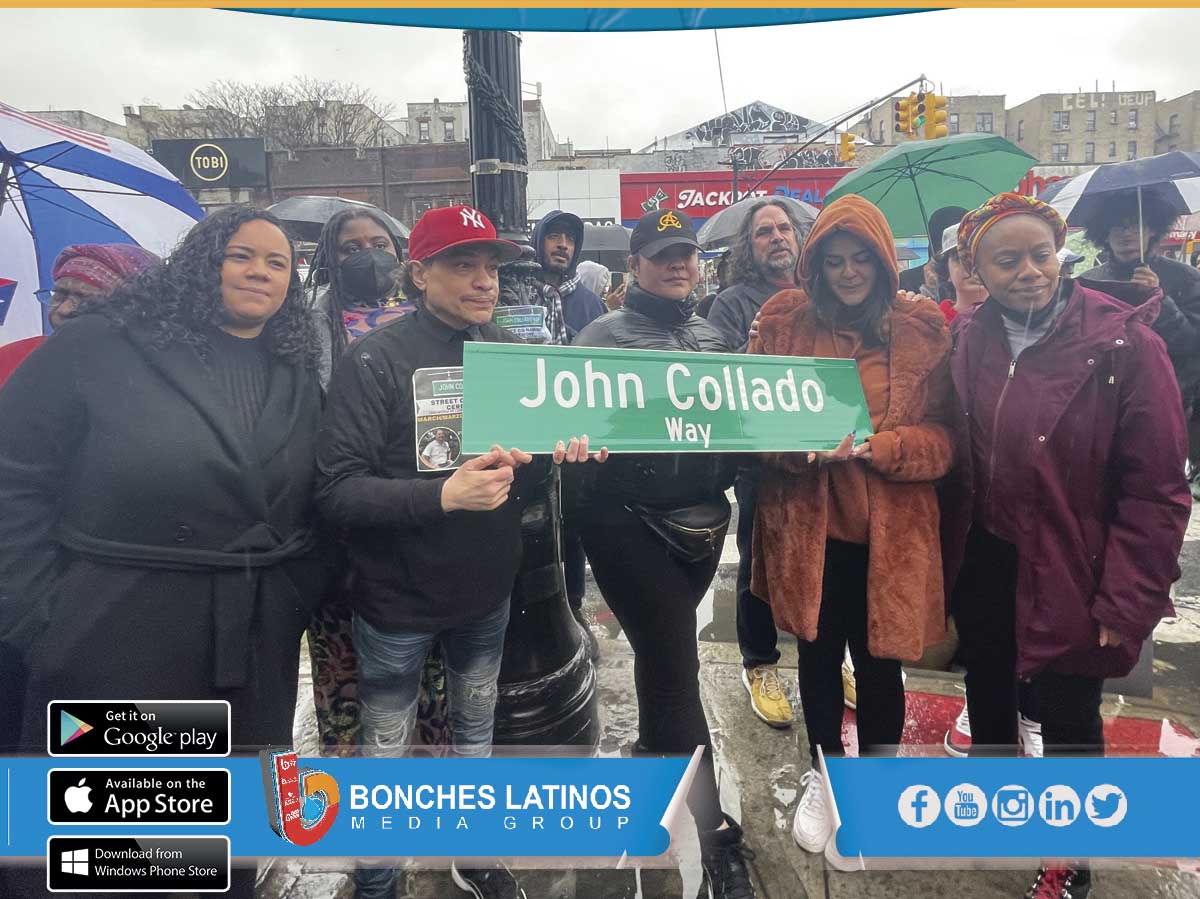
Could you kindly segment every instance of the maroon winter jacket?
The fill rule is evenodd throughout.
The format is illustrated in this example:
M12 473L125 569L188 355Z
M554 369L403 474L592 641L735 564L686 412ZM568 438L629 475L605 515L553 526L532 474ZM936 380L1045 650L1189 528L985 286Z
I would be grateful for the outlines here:
M1162 617L1173 614L1168 588L1179 577L1178 558L1192 503L1184 474L1187 440L1177 382L1163 343L1150 327L1158 312L1161 291L1127 283L1076 281L1066 306L1050 332L1012 365L999 307L991 300L955 321L951 368L958 404L959 467L943 487L942 532L946 590L949 597L958 574L977 501L1018 550L1019 564L1016 604L1017 676L1029 677L1045 670L1096 677L1124 676L1136 662L1140 646ZM979 415L989 446L971 448L970 417ZM1097 644L1100 623L1123 637L1120 646L1103 648Z

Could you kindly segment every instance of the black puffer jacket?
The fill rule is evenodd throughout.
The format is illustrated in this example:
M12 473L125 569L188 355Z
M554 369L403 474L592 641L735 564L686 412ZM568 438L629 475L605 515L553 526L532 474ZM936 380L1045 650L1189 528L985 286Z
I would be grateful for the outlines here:
M695 304L690 301L675 301L658 298L636 285L628 287L626 302L621 309L605 314L588 325L575 339L574 345L582 346L679 351L734 352L721 331L695 313Z
M590 497L597 494L664 508L697 503L721 494L733 483L737 457L731 454L705 453L616 453L604 466L564 466L573 505L586 505ZM698 352L732 352L722 332L694 313L694 302L663 300L634 285L629 286L625 306L592 322L576 337L575 346Z
M1160 255L1148 257L1147 263L1157 276L1163 293L1161 310L1152 327L1164 342L1174 367L1185 407L1194 403L1200 393L1200 271ZM1083 274L1083 278L1094 281L1130 282L1134 270L1140 263L1121 263L1113 258L1106 263Z

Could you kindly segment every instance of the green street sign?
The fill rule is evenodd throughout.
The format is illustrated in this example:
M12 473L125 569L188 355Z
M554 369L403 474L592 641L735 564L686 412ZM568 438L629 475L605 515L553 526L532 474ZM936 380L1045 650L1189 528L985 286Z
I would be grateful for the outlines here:
M848 359L672 352L467 342L464 348L463 452L483 453L494 444L540 453L552 451L557 441L587 433L593 448L604 446L615 452L677 452L682 451L777 452L833 449L853 429L859 443L873 432L855 362Z

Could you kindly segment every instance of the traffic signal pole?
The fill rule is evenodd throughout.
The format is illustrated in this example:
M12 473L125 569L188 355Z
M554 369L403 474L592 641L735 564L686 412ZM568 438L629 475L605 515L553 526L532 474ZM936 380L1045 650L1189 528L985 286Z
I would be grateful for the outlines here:
M825 128L812 138L783 158L769 171L750 187L741 193L745 196L749 196L787 163L813 144L832 131L836 131L837 126L842 124L915 85L923 83L927 80L923 73L917 78L897 88L886 94L858 107L840 118Z

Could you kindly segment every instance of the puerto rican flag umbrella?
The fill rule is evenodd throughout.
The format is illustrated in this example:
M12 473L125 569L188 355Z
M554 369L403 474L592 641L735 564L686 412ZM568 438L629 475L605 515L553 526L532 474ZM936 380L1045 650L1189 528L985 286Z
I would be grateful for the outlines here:
M52 288L51 270L58 253L68 245L88 243L134 243L164 256L205 212L175 177L146 153L123 141L63 126L32 116L0 101L0 345L44 333L48 328L35 291Z

